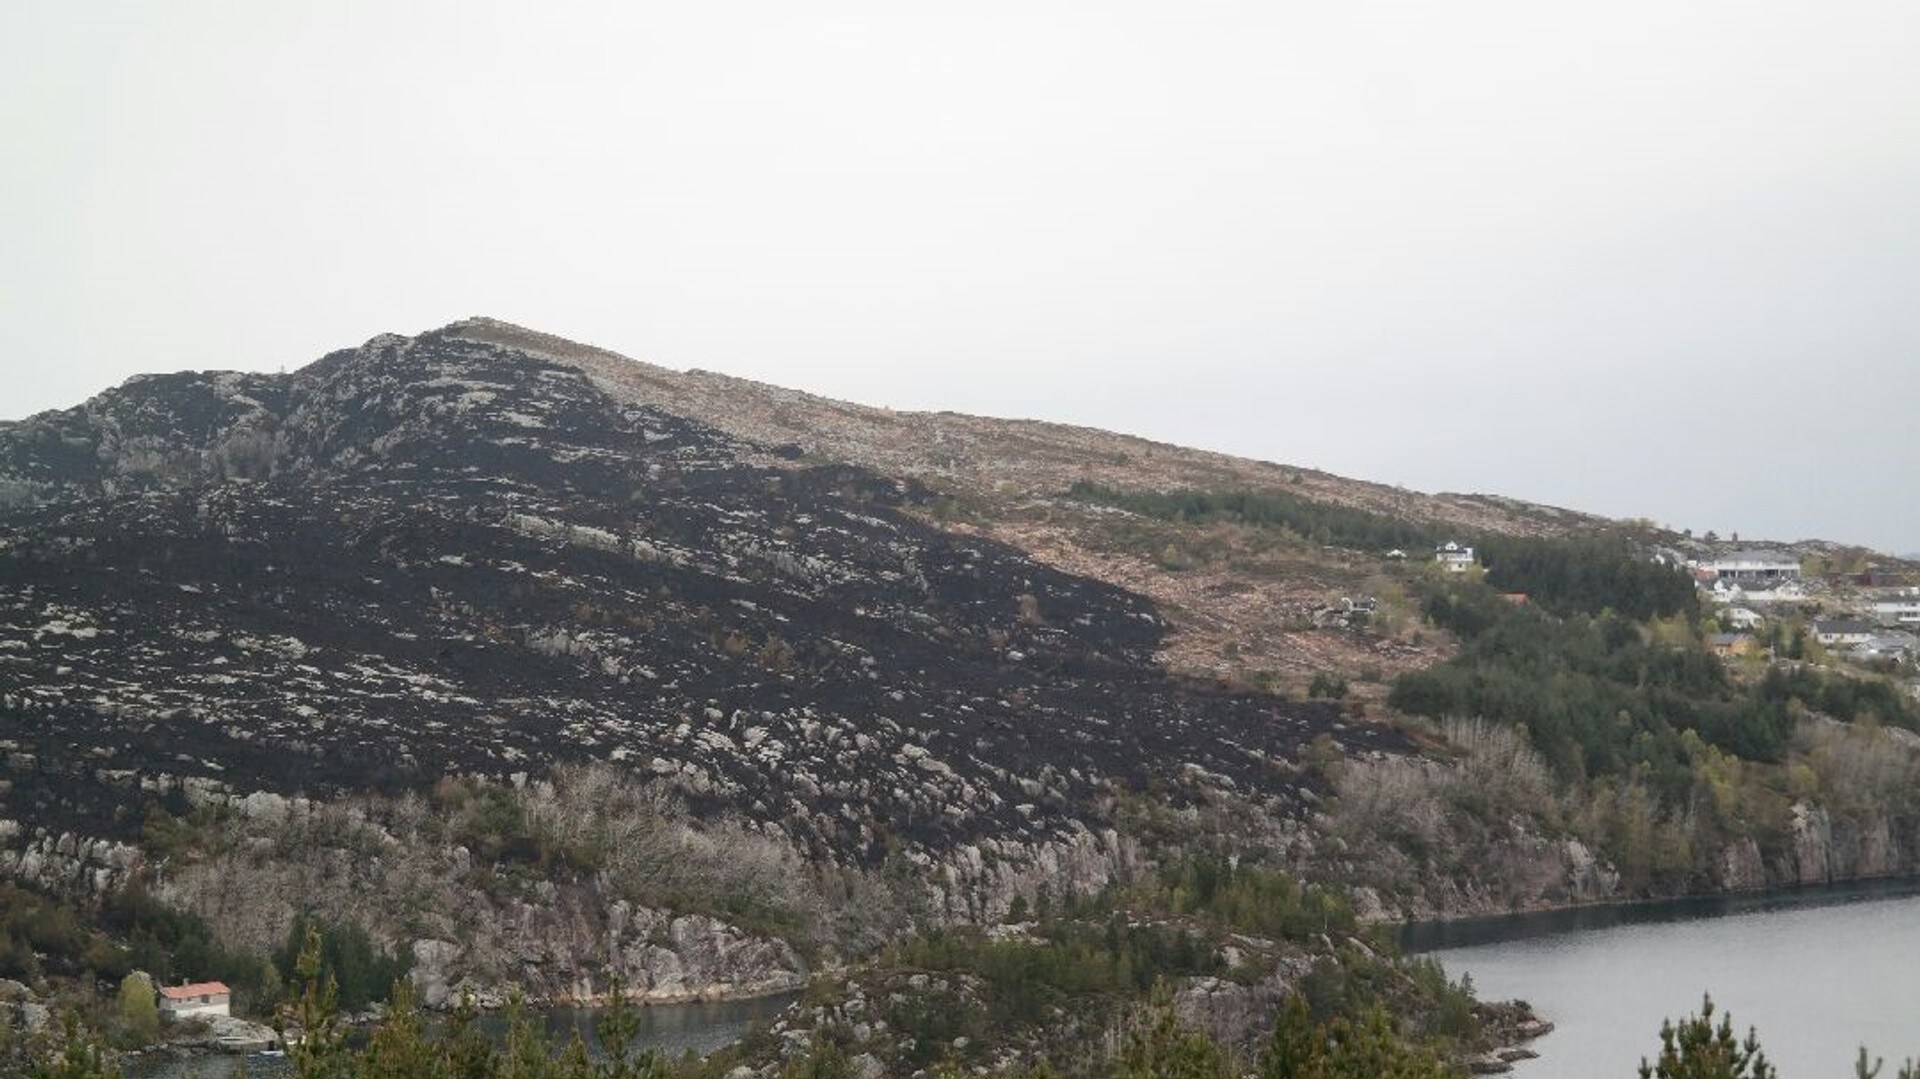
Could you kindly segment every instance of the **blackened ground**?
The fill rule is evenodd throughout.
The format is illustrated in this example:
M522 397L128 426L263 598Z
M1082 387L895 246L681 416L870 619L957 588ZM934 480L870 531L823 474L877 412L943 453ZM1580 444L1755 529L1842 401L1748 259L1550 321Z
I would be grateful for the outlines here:
M420 785L451 771L508 774L579 758L614 759L675 785L695 804L768 821L825 856L876 859L898 838L927 843L1048 834L1117 790L1224 788L1298 812L1301 746L1322 733L1357 751L1405 748L1394 731L1342 719L1334 709L1172 682L1153 662L1167 625L1141 596L1043 567L1002 545L933 528L903 510L928 492L841 465L776 470L748 463L757 448L657 409L617 405L575 371L461 337L380 338L288 376L172 376L134 381L81 407L0 429L0 485L21 500L0 513L0 755L8 763L0 815L40 826L129 831L148 798L182 803L197 789L311 794Z

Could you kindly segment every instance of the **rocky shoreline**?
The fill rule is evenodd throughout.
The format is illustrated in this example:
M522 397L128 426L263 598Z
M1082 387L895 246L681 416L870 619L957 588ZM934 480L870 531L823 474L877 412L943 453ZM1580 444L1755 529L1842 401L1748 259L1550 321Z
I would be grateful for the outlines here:
M1489 1047L1466 1057L1461 1062L1473 1075L1502 1074L1512 1071L1516 1062L1536 1058L1539 1054L1527 1046L1556 1029L1554 1024L1539 1017L1527 1001L1484 1002L1477 1011L1482 1024L1481 1044Z
M1596 928L1596 923L1616 924L1609 919L1581 917L1613 911L1624 915L1618 922L1624 924L1638 920L1636 914L1724 904L1734 913L1745 903L1816 902L1825 897L1839 899L1855 893L1920 894L1920 873L1903 872L1845 877L1818 883L1777 885L1710 890L1674 895L1526 904L1501 912L1476 913L1455 917L1410 920L1381 918L1371 920L1374 924L1393 925L1400 929L1402 948L1413 954L1456 946L1445 938L1446 931L1477 927L1491 927L1518 919L1545 919L1565 915L1571 928Z

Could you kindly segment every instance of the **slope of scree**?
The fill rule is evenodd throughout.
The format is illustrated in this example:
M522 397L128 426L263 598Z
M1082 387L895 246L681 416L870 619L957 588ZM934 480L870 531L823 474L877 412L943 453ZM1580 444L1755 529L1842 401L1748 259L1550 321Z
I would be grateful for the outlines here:
M1168 679L1152 662L1167 625L1139 595L1047 568L992 540L940 532L904 510L928 492L852 466L796 467L780 446L756 445L633 399L615 400L577 368L445 330L413 338L383 337L285 376L186 374L140 378L74 409L0 426L0 751L0 818L99 834L131 829L145 798L182 806L206 791L306 793L405 787L454 771L509 775L576 758L614 759L676 785L699 809L740 812L825 857L871 861L899 842L938 845L979 837L1044 838L1089 818L1115 789L1227 787L1285 814L1301 812L1300 749L1319 733L1359 751L1403 748L1393 731L1341 720L1332 708L1207 690Z

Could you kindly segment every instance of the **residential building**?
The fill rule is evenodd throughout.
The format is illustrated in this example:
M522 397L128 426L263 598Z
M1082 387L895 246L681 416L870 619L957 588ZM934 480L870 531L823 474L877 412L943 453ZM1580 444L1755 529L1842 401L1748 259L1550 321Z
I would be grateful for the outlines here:
M1920 626L1920 589L1909 589L1899 592L1884 594L1874 601L1872 610L1875 620L1886 626Z
M1789 552L1754 549L1735 551L1711 557L1696 564L1696 568L1704 571L1716 580L1742 584L1768 584L1781 581L1798 579L1801 575L1800 562Z
M1473 548L1450 541L1435 549L1435 561L1442 565L1448 572L1457 573L1465 572L1476 565L1476 561Z
M218 982L203 982L160 988L159 1010L164 1017L179 1018L214 1016L229 1016L231 995L228 985Z
M1759 639L1750 634L1740 633L1717 633L1708 636L1708 645L1715 654L1728 658L1761 654L1764 649Z
M1834 619L1830 620L1815 620L1810 627L1813 634L1821 645L1848 648L1867 643L1879 634L1879 627L1869 621L1854 619Z
M1732 606L1722 614L1724 622L1735 630L1750 631L1764 624L1765 618L1757 612L1749 608L1740 606Z

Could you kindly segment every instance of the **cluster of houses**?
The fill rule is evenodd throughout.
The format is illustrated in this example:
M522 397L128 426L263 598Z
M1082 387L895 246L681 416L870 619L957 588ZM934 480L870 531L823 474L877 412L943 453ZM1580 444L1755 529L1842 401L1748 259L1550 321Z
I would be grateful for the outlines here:
M1692 556L1670 548L1657 551L1654 560L1687 570L1706 597L1718 606L1724 632L1712 636L1708 644L1722 656L1765 656L1770 649L1762 635L1770 620L1800 620L1810 613L1824 615L1799 624L1802 631L1821 645L1857 661L1905 663L1920 659L1920 587L1873 588L1883 580L1851 582L1837 590L1821 579L1805 579L1800 558L1791 549L1745 548ZM1447 573L1465 573L1479 566L1473 547L1452 541L1434 547L1433 561ZM1316 620L1339 625L1362 621L1349 606L1316 611ZM1388 559L1405 560L1405 550L1387 551ZM1526 603L1526 596L1512 593L1504 598L1517 603ZM1911 683L1916 696L1920 696L1920 679Z
M1857 661L1902 663L1920 657L1920 587L1855 593L1851 588L1837 591L1804 579L1800 562L1790 551L1749 549L1724 552L1682 562L1710 600L1721 606L1721 620L1730 632L1715 635L1710 642L1715 651L1727 656L1760 655L1768 650L1755 632L1763 629L1775 605L1789 605L1784 614L1799 615L1817 591L1820 608L1831 616L1814 618L1805 624L1805 632L1821 645Z
M1733 604L1762 604L1805 601L1809 595L1799 561L1789 553L1760 550L1741 550L1686 563L1694 578L1717 602Z

